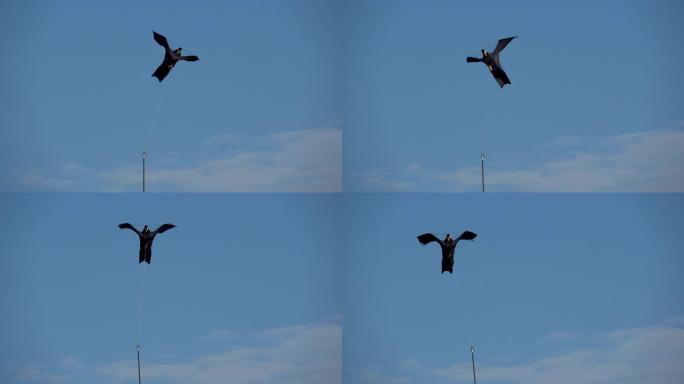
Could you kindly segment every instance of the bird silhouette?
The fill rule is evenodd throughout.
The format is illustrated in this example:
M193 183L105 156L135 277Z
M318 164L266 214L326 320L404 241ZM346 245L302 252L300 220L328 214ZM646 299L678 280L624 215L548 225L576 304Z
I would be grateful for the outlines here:
M140 242L139 259L139 263L145 262L149 264L151 263L152 249L152 244L156 235L164 232L175 227L175 225L167 223L162 225L152 232L146 224L142 231L138 231L135 227L128 223L123 223L119 225L119 229L129 229L135 232L139 237Z
M482 49L482 58L469 57L465 58L468 63L477 62L481 62L485 64L501 88L503 88L505 84L511 84L510 80L501 65L499 57L501 51L517 36L505 38L499 40L495 49L491 52Z
M178 48L174 50L170 48L166 38L162 35L153 31L154 40L166 50L162 64L153 72L152 76L157 78L161 82L169 73L179 60L190 61L199 61L198 57L193 55L189 56L182 56L182 48Z
M450 234L447 234L444 240L441 240L431 233L427 233L417 236L417 237L422 246L432 242L436 242L440 245L442 253L442 274L446 271L453 273L454 257L455 250L457 243L461 240L474 240L478 235L469 231L464 231L459 237L455 239L450 236Z

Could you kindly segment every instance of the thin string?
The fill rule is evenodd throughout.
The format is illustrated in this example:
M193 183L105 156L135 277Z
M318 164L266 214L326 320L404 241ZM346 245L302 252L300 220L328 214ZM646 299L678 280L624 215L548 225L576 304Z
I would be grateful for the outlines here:
M143 311L143 302L145 282L145 273L146 267L143 265L141 265L141 272L139 294L138 320L137 327L137 339L138 345L141 345L141 331Z
M143 150L147 155L146 163L147 167L146 172L146 191L149 191L150 179L149 165L150 163L150 150L152 145L152 141L150 139L150 135L157 132L160 118L161 111L165 103L167 91L166 90L167 87L162 84L158 85L160 89L157 98L157 102L151 124L145 129L144 138L144 146Z
M463 298L464 292L463 287L458 287L459 294L457 294L459 307L459 312L461 312L461 320L464 325L466 333L466 337L472 339L472 332L471 332L469 319L466 312L465 307L463 303ZM468 345L473 345L471 340L466 340L469 342ZM458 279L461 280L463 279Z

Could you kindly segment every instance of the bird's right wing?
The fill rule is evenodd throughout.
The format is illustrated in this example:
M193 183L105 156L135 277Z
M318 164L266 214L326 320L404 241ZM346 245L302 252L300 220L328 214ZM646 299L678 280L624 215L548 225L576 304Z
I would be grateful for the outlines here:
M513 39L517 37L518 36L511 36L513 37L504 38L499 40L496 47L492 53L494 55L498 55Z
M168 75L171 69L165 60L155 71L152 75L152 76L157 78L160 82Z
M442 245L442 241L431 233L427 233L417 236L418 241L423 245L425 245L432 242L436 242Z
M160 45L165 48L166 51L170 51L171 50L169 46L166 38L162 35L154 31L153 32L153 36L155 41Z
M123 224L119 224L119 228L122 229L129 229L133 231L139 236L141 236L141 234L135 227L128 223L121 223Z

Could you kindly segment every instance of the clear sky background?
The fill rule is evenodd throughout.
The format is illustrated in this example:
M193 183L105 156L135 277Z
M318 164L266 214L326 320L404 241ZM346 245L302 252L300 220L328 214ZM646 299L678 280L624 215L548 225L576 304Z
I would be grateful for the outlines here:
M135 345L140 341L143 346L143 383L340 383L341 355L339 248L334 246L339 230L339 203L332 195L113 195L109 194L29 195L4 195L0 202L0 214L8 225L0 236L0 380L4 383L129 383L137 381ZM128 221L139 227L170 222L179 226L155 238L151 266L138 264L138 238L132 231L118 229L117 224ZM146 268L140 336L138 340L138 320L141 268Z
M345 383L405 384L412 383L472 383L469 347L475 345L479 383L680 383L684 375L684 315L682 242L684 238L684 201L680 195L511 194L491 195L399 194L346 195L343 209L346 226L345 257L343 261L343 370ZM421 246L415 236L426 232L459 234L466 229L479 234L473 242L459 242L456 250L454 274L441 274L441 253L437 244Z
M678 0L517 2L324 0L175 2L129 1L95 4L85 1L51 2L9 0L0 5L0 38L7 53L0 68L0 189L6 191L136 191L140 189L140 153L148 151L148 186L151 191L292 191L301 192L360 191L477 191L480 186L480 153L486 153L487 186L490 191L684 191L684 115L684 78L680 73L683 5ZM500 37L519 35L500 56L513 84L500 90L483 65L465 64L465 57L494 47ZM201 57L197 63L180 63L161 85L150 75L162 60L162 50L150 36L153 29L167 35L171 45Z
M341 190L341 140L338 83L339 12L335 1L209 1L201 2L169 1L123 1L94 3L89 1L7 1L0 3L0 39L5 53L0 70L0 184L3 191L140 191L140 155L145 149L149 154L149 189L159 191L337 191ZM178 64L160 85L151 75L163 58L163 50L152 38L153 29L166 36L172 47L182 47L185 54L199 55L200 62Z
M684 142L684 77L681 73L684 4L676 0L636 1L428 1L344 1L342 88L344 131L344 189L350 191L478 191L480 187L480 153L486 153L487 183L490 191L684 191ZM480 49L493 50L499 38L518 35L501 54L501 61L513 84L501 90L483 64L466 64L465 57L478 55Z
M8 383L128 383L136 380L135 345L142 342L145 383L224 383L226 376L238 382L268 383L339 382L343 368L345 383L423 383L470 382L468 346L476 345L480 379L492 383L624 383L639 382L678 383L684 375L684 310L681 249L684 236L684 202L681 195L659 194L487 194L206 195L6 194L0 201L0 214L8 224L0 237L0 381ZM141 329L138 337L139 298L142 270L137 262L138 240L132 232L116 228L125 220L137 226L170 222L179 226L155 238L152 266L145 266ZM477 240L458 244L454 274L440 274L440 253L437 245L420 246L415 237L424 232L457 234L466 229L479 233Z

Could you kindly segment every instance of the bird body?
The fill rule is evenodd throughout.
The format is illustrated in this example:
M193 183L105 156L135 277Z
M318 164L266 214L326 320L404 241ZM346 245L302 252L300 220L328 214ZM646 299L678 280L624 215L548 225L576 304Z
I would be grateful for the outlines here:
M138 231L135 227L128 223L123 223L119 225L119 229L129 229L135 232L139 237L140 242L139 255L139 263L145 262L149 264L151 263L152 249L153 240L157 234L164 232L175 227L173 224L164 224L152 232L146 224L142 231Z
M174 50L170 48L166 38L162 35L153 31L153 36L155 41L164 48L165 52L164 58L162 63L155 71L152 76L157 78L161 82L166 77L177 62L182 60L187 61L197 61L200 59L196 56L182 56L182 48L178 48Z
M453 273L454 259L455 250L457 243L461 240L472 240L478 235L469 231L464 231L458 238L454 239L448 233L442 241L431 233L425 233L417 237L422 246L432 242L436 242L440 245L442 253L442 273L447 272Z
M481 50L482 54L482 58L468 57L466 58L466 62L470 63L475 62L481 62L485 64L502 89L506 84L511 84L510 80L501 65L499 57L500 52L517 36L513 36L499 40L495 49L491 53L485 50Z

